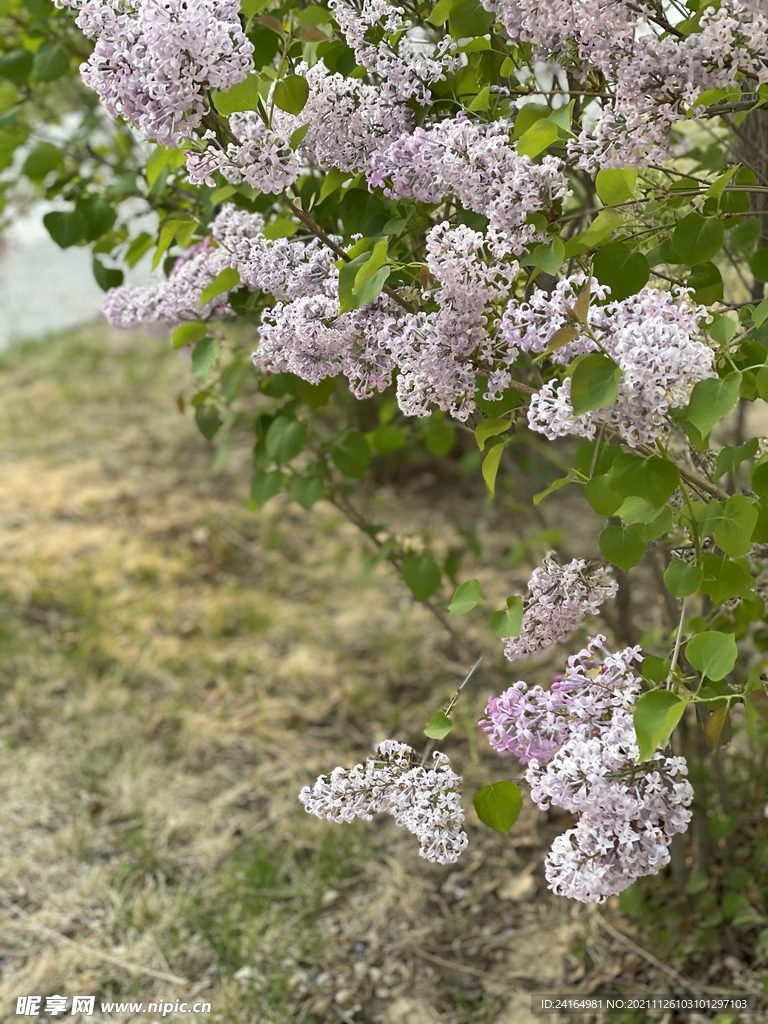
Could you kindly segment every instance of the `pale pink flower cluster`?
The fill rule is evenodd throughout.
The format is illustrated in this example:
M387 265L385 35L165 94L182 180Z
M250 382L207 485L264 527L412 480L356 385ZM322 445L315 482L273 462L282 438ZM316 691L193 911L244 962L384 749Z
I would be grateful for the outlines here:
M227 254L224 250L212 247L210 238L186 250L177 260L167 280L150 287L137 287L125 285L110 289L103 302L101 311L112 327L127 329L154 323L172 328L184 322L206 320L214 316L231 315L232 311L227 302L228 291L200 306L200 300L204 290L228 264Z
M225 91L244 79L253 66L253 46L244 34L240 21L240 6L237 0L106 0L57 0L58 6L68 6L78 11L77 25L96 41L93 53L80 69L84 83L97 92L108 112L132 122L146 137L168 146L180 145L184 137L201 124L206 108L206 89Z
M369 187L383 186L385 194L394 198L409 198L436 204L452 194L468 209L486 216L491 229L505 236L507 250L519 255L533 242L544 238L527 220L528 214L541 211L569 194L567 180L562 171L562 163L555 157L545 156L540 164L534 164L529 157L518 155L515 144L510 142L511 124L503 120L491 122L472 119L461 110L454 118L444 119L426 128L417 127L411 135L402 136L386 148L373 153L367 175Z
M549 692L520 681L499 697L490 699L480 725L495 750L517 756L527 766L526 775L534 802L544 811L553 804L580 816L577 825L555 839L545 862L545 875L553 892L585 902L600 902L626 888L639 877L656 873L668 862L671 837L686 830L692 814L686 809L694 798L684 757L666 757L660 747L651 760L637 764L639 751L631 713L642 691L642 681L631 665L642 658L639 646L614 654L605 649L605 636L597 636L581 651L568 659L566 675L557 678Z
M431 102L431 96L427 86L445 79L446 75L461 68L461 58L452 55L458 45L447 35L437 41L431 39L425 29L412 27L402 8L385 0L363 0L355 4L342 0L329 0L329 6L349 46L353 49L357 63L381 80L381 88L390 98L404 101L414 98L421 105L428 106ZM365 36L373 31L384 36L377 42L371 42ZM389 42L394 37L398 42Z
M552 353L551 360L565 364L579 354L600 351L594 337L621 369L617 400L611 407L575 417L570 398L571 380L567 378L560 384L550 381L532 398L528 414L529 426L550 439L570 434L595 437L595 419L614 427L629 446L652 442L664 430L668 408L684 406L696 381L716 376L713 349L693 337L708 314L704 307L691 305L684 289L662 291L646 286L639 293L621 301L589 306L587 331L569 315L566 306L575 304L576 288L586 281L582 273L559 282L550 294L537 289L526 303L512 298L503 316L499 333L509 347L508 360L516 347L531 354L546 351L557 329L568 325L580 329L576 339ZM592 282L593 294L602 300L609 290Z
M214 132L210 130L206 131L203 138L212 142L203 152L188 151L186 165L191 184L215 185L214 173L218 172L231 184L246 184L265 193L281 193L296 181L300 172L299 161L290 143L290 135L266 126L257 112L234 112L229 118L230 129L237 139L237 143L230 142L225 149L221 147Z
M570 153L580 156L580 165L593 172L598 167L645 165L664 160L669 154L669 130L705 90L732 87L744 73L761 83L768 81L765 40L768 29L768 12L761 0L726 0L703 9L696 28L682 36L664 19L670 15L667 8L649 0L557 0L544 4L534 0L482 0L484 7L495 14L511 40L532 42L535 55L543 59L555 57L561 64L584 74L591 68L600 72L613 100L601 99L601 115L594 130L585 127L579 139L568 142Z
M464 813L461 803L459 789L461 778L454 773L445 754L435 752L433 766L429 768L413 764L411 747L390 739L378 745L376 755L348 770L338 767L328 776L320 776L313 787L304 787L298 797L307 812L334 822L351 822L357 817L370 821L375 813L386 812L391 813L397 824L405 827L419 839L421 856L429 861L446 864L455 862L469 841L463 829Z
M540 567L535 568L528 585L529 596L524 603L525 608L519 636L506 638L505 643L505 655L510 660L519 659L535 651L563 641L571 631L579 627L587 614L596 614L604 600L615 597L619 586L612 577L610 568L591 565L584 559L575 559L562 567L553 559L554 552L547 552Z

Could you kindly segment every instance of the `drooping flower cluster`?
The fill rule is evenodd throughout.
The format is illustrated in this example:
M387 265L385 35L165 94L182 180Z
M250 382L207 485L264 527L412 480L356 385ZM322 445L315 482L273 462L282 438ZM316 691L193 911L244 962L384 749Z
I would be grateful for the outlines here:
M693 794L684 757L666 757L660 748L649 761L636 764L639 751L631 714L643 686L631 663L641 659L639 646L612 655L605 647L605 636L597 636L579 653L569 658L566 673L555 680L550 691L518 682L499 697L490 699L480 724L496 751L515 755L525 765L532 798L543 811L553 804L580 816L577 825L555 839L545 862L546 878L553 892L585 902L600 902L626 888L639 877L655 873L668 862L671 837L687 828Z
M57 0L58 6L68 6L78 11L77 23L86 35L96 39L93 53L80 69L84 83L96 91L107 110L133 123L147 137L167 146L179 145L185 136L200 125L206 108L205 89L225 91L243 80L253 67L253 46L244 33L239 19L240 6L237 0L108 0Z
M458 787L462 779L452 771L446 754L434 753L434 765L430 769L413 763L411 746L388 739L378 745L376 755L348 770L338 767L328 776L320 776L312 788L304 787L298 797L307 812L334 822L351 822L357 817L370 821L375 813L386 812L391 813L397 824L405 827L419 839L421 856L430 861L445 864L455 862L467 845L467 837L462 828L464 817Z
M386 148L373 154L367 176L370 187L383 186L385 194L397 198L410 198L433 204L453 195L468 209L488 217L490 228L506 236L507 251L520 254L533 242L543 237L527 220L528 214L541 211L570 193L558 158L545 156L540 164L533 164L530 157L518 155L515 145L510 142L511 124L505 120L490 122L470 119L463 110L454 118L440 121L428 128L417 127L411 135L401 137Z
M155 323L174 328L183 322L209 319L213 316L232 314L225 292L200 307L200 300L204 290L228 264L227 253L223 250L212 246L210 237L189 248L177 260L167 280L153 287L135 287L126 285L111 289L104 300L101 311L112 327L127 329Z
M575 418L570 398L571 378L560 384L549 382L530 401L528 420L531 428L551 439L569 434L595 437L597 420L615 428L628 445L650 442L663 431L668 408L684 406L696 381L715 376L713 349L693 337L708 314L704 307L687 304L684 288L664 292L645 286L639 293L621 301L589 306L587 331L569 313L566 307L575 303L577 287L586 281L581 273L560 282L550 294L537 289L526 303L512 298L502 318L500 333L510 347L535 354L547 350L556 331L567 325L579 330L577 337L551 354L552 361L566 364L578 354L600 351L595 339L622 370L616 403L596 413L588 412ZM607 289L593 283L594 295L603 299Z
M741 75L760 83L768 81L765 41L768 24L768 12L759 0L723 0L718 5L704 6L695 24L689 21L683 33L668 21L669 12L651 0L553 0L545 5L531 0L483 0L483 6L496 15L511 40L532 42L535 55L542 59L555 58L561 65L583 75L593 68L603 77L600 115L595 129L585 126L579 138L568 143L571 153L579 155L581 166L591 171L599 167L645 165L663 160L669 153L669 127L686 115L686 109L706 90L732 87Z
M505 640L505 655L510 660L519 659L537 650L564 641L571 631L578 628L587 614L595 614L604 601L614 597L618 590L618 583L612 578L610 567L590 566L585 559L575 559L561 567L553 558L554 552L547 552L540 567L535 569L528 585L530 597L526 599L520 634Z

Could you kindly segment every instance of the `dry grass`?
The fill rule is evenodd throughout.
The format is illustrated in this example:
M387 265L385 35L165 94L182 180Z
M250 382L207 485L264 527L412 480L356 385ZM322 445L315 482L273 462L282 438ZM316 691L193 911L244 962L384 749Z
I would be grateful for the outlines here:
M296 799L298 789L335 764L359 761L386 735L418 743L421 725L455 688L465 667L446 660L439 626L407 596L385 567L361 584L362 540L329 506L319 505L310 515L277 499L258 515L247 510L249 443L236 443L224 472L212 479L209 449L174 399L189 388L189 368L157 338L108 334L96 328L9 354L2 362L0 560L3 814L0 841L3 913L1 1004L12 1015L18 994L96 994L96 1020L153 1019L127 1012L99 1016L99 1001L205 998L215 1022L376 1020L400 1024L527 1019L525 989L561 982L568 947L584 916L563 902L551 902L529 869L518 892L510 868L536 865L544 821L529 807L511 842L484 829L470 812L471 851L458 870L421 862L413 840L387 820L342 828L307 817ZM484 687L466 702L452 743L471 788L484 783L496 762L464 743L485 697Z

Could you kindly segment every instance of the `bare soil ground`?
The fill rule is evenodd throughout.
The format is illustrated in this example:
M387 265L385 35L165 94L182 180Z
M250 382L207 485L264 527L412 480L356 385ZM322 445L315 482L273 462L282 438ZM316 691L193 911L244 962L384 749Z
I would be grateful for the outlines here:
M530 991L586 993L631 980L657 992L670 988L615 900L599 910L555 898L546 889L541 866L548 844L568 823L541 815L528 801L510 837L493 833L476 819L469 795L510 768L484 747L475 724L490 691L498 692L517 678L497 647L491 648L475 686L457 705L457 727L442 745L465 778L469 848L457 866L433 866L418 858L416 841L387 818L343 827L306 816L296 793L332 766L362 761L385 736L420 745L424 722L452 695L469 666L447 656L443 629L383 565L362 583L367 541L323 502L307 513L277 497L258 513L247 510L250 453L247 438L237 441L222 473L211 476L211 452L175 399L190 389L190 370L162 339L93 328L8 354L0 366L0 546L1 809L0 814L0 1020L12 1019L19 995L95 995L97 1011L67 1021L160 1021L160 1014L98 1010L102 1001L206 1000L210 1015L167 1014L166 1021L412 1024L522 1024L531 1020ZM381 491L376 512L407 532L429 528L437 545L450 543L451 521L492 530L482 561L487 595L497 601L526 581L530 566L504 563L510 545L533 535L532 550L548 546L550 527L422 479ZM558 507L565 547L583 527L563 497ZM654 628L647 610L638 626Z

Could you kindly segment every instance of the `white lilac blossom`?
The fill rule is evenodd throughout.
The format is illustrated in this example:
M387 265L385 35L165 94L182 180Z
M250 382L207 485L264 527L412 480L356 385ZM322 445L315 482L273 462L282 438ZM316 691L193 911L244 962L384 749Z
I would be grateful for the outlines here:
M385 195L395 198L409 198L436 204L452 194L468 209L486 216L491 229L505 236L505 245L509 252L520 254L533 242L544 237L527 219L529 213L539 212L569 194L567 180L562 171L562 161L547 155L540 164L533 164L529 156L520 156L510 141L511 123L504 120L489 122L470 119L463 110L455 118L442 120L427 128L417 127L411 135L402 136L386 148L373 153L367 175L369 187L383 186Z
M567 325L579 330L577 337L551 354L551 361L565 365L578 354L601 351L596 341L621 369L617 401L609 408L575 417L570 398L570 377L561 384L549 381L531 400L528 415L530 428L552 439L568 434L595 437L595 419L617 429L623 441L633 447L653 441L664 430L668 409L685 405L696 382L716 375L713 349L693 337L708 317L706 308L689 303L685 288L662 291L649 287L626 299L597 306L594 302L589 307L587 329L583 329L569 314L566 307L576 301L576 288L586 282L581 272L559 283L550 294L537 289L526 303L512 298L503 316L499 333L509 346L509 360L517 349L530 353L545 352L557 330ZM609 290L591 281L594 296L603 300Z
M186 321L206 320L213 316L225 315L233 313L227 302L228 291L200 306L200 301L203 291L228 264L228 255L224 250L213 247L208 238L186 250L176 261L167 280L150 287L120 286L109 290L100 310L112 327L127 329L145 324L158 323L168 327L174 327Z
M684 757L667 757L660 747L650 760L636 764L639 752L631 712L642 690L642 681L632 667L641 658L639 646L614 654L605 649L605 636L597 636L579 653L569 658L565 675L557 677L550 691L519 682L488 703L485 718L479 723L497 752L515 754L524 765L533 800L543 811L553 804L580 816L576 826L555 839L545 863L546 878L553 892L585 902L603 902L608 896L620 892L638 878L656 872L669 861L670 839L687 828L693 794Z
M97 92L108 112L132 122L146 137L168 146L176 146L201 123L207 107L205 90L225 91L245 79L252 67L253 46L244 33L240 21L240 4L235 0L110 0L57 0L58 6L68 6L78 11L77 25L96 41L93 53L80 69L84 83Z
M494 13L511 40L532 43L535 57L557 60L560 65L584 72L593 67L603 76L600 117L594 129L585 127L578 139L569 141L569 152L580 157L580 165L591 172L600 167L621 167L657 163L668 157L670 126L686 116L687 109L706 90L733 87L741 74L760 83L768 81L765 40L768 29L768 13L762 0L723 0L717 5L706 6L686 34L676 33L657 4L647 0L557 0L543 5L536 0L481 0L486 9Z
M357 63L381 79L381 89L391 99L406 101L414 97L420 105L428 106L431 101L428 85L445 80L446 75L461 68L461 57L452 55L458 45L447 35L437 42L423 38L424 29L413 27L402 8L385 0L363 0L355 4L342 0L330 0L328 5L348 44L354 52ZM366 34L374 31L387 37L397 37L398 41L393 47L385 37L375 43L366 39Z
M525 601L525 608L519 636L506 638L505 643L505 655L510 660L519 659L537 650L564 641L571 631L578 628L586 615L596 613L602 603L616 595L619 586L612 577L610 568L590 565L585 559L575 559L561 567L553 558L554 552L547 552L540 567L535 568L528 585L530 595Z
M455 862L467 845L467 837L462 828L464 817L459 790L461 778L454 773L445 754L435 752L432 768L413 763L413 748L390 739L378 745L376 754L364 764L358 764L349 770L338 767L327 776L320 776L313 787L304 787L298 797L307 812L334 822L351 822L357 817L370 821L375 813L389 812L399 826L404 826L419 839L421 856L430 861L445 864Z

